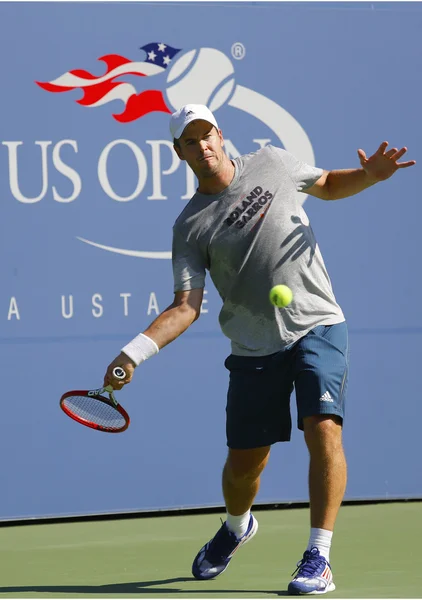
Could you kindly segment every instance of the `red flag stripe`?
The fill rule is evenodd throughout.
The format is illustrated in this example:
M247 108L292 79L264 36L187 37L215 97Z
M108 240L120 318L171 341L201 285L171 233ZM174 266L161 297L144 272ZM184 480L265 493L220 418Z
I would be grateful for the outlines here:
M87 88L81 88L84 93L83 97L76 102L79 104L85 106L89 106L96 103L113 89L118 86L124 82L114 82L111 80L109 80Z
M40 87L45 90L51 92L57 93L69 91L77 88L71 87L58 86L54 84L48 83L50 82L40 82L36 81L35 83Z
M171 114L171 110L166 105L162 92L157 90L148 90L136 95L131 96L128 100L124 112L120 114L113 114L113 117L120 122L131 122L151 112L163 112Z

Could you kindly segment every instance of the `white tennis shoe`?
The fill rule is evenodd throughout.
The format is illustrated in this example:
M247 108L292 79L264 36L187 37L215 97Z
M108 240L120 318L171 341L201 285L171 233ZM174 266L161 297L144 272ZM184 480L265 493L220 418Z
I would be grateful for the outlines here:
M302 560L297 564L297 568L293 574L295 576L288 586L288 593L291 595L312 595L328 593L335 590L335 585L333 581L333 577L330 565L326 559L321 555L317 547L313 547L309 550L305 551Z

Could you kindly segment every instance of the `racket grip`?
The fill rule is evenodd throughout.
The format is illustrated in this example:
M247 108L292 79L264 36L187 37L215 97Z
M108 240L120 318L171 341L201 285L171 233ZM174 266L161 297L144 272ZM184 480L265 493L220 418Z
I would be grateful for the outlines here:
M122 380L126 378L126 373L124 369L120 367L115 367L113 370L113 375L115 379Z

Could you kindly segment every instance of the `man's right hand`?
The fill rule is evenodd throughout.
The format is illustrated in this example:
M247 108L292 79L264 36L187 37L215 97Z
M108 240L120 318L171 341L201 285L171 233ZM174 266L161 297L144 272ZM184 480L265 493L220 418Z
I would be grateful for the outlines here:
M136 365L127 355L121 352L110 364L107 369L104 379L104 386L111 385L114 390L119 390L123 388L123 386L131 382ZM113 375L113 368L118 367L123 368L126 374L126 378L122 380L116 379Z

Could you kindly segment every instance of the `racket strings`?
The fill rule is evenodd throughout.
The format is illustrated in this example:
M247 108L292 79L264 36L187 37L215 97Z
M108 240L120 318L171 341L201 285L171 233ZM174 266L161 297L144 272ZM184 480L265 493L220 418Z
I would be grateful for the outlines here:
M94 423L99 426L112 430L117 430L122 428L127 423L125 419L116 408L98 399L82 396L73 395L68 397L63 401L68 410L81 419L88 422Z

